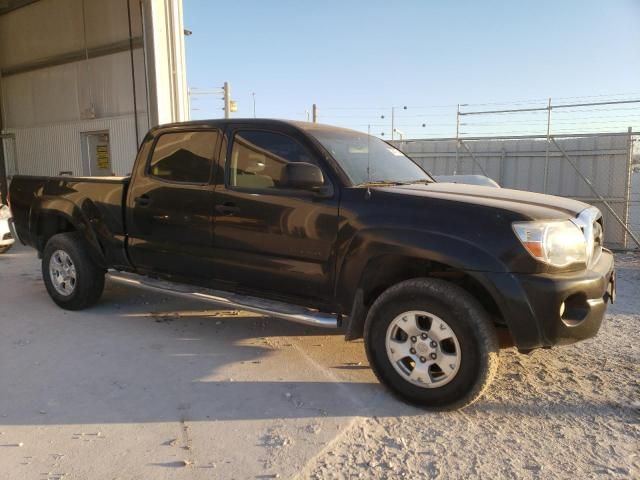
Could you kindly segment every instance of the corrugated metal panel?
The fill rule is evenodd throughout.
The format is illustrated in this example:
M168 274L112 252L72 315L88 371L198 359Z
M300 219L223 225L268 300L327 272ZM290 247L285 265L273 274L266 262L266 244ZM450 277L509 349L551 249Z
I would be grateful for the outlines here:
M6 173L9 178L17 173L16 165L17 159L15 144L15 139L6 135L0 141L3 144L0 146L4 148L5 161Z
M18 9L0 17L0 66L7 67L38 61L57 55L83 50L85 46L84 36L86 30L86 47L91 48L129 39L127 4L127 0L84 0L86 22L83 27L83 0L42 0L25 8ZM142 35L142 24L139 5L135 2L131 2L131 13L132 33L134 37Z
M131 60L129 52L121 52L84 61L55 66L10 76L2 80L2 94L4 101L6 128L18 128L81 119L92 105L96 117L112 117L133 113L133 90L131 74ZM144 58L142 49L135 49L134 54L136 73L138 112L146 112L146 99L144 81Z
M3 67L24 63L83 48L83 32L81 0L43 0L24 8L15 10L6 15L0 16L0 57ZM34 41L34 37L47 39L47 41Z
M133 114L119 117L89 120L29 128L7 129L7 133L15 134L16 164L16 173L31 175L57 175L62 171L71 171L75 175L82 175L81 133L93 131L108 131L110 138L110 152L113 170L116 175L124 175L130 173L137 151L134 120ZM144 120L143 116L138 118L141 124Z

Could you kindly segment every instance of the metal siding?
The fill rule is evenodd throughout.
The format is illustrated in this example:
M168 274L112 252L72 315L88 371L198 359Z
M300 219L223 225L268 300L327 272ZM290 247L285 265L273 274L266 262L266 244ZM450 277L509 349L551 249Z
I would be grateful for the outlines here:
M0 16L0 56L2 68L29 62L72 51L83 49L83 29L81 0L43 0L20 9L15 10L6 15Z
M85 48L84 34L86 30L86 47L90 48L109 44L129 39L127 8L127 0L84 0L86 21L83 29L83 0L41 0L36 3L0 16L0 67L8 67L32 62L71 52L80 51ZM142 35L142 21L140 15L140 9L137 2L131 2L131 20L133 37Z
M77 120L87 115L89 108L93 105L95 116L100 117L112 117L133 113L133 91L130 52L122 52L115 54L94 58L89 60L50 67L2 78L2 94L5 104L5 120L7 128L18 128ZM138 112L146 112L146 99L144 83L144 59L142 49L135 49L134 54Z
M14 134L17 157L16 173L31 175L57 175L62 171L70 171L77 175L82 175L81 132L108 130L110 137L110 153L113 171L117 175L130 174L137 150L135 136L134 115L125 116L82 121L28 128L7 129L7 133Z

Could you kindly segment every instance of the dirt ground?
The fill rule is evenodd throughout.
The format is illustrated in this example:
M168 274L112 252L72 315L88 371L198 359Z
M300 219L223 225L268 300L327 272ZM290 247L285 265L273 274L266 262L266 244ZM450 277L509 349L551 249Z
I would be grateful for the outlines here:
M338 335L241 312L213 310L208 306L109 284L99 305L85 312L66 312L56 307L45 293L35 252L18 246L0 259L0 479L77 479L420 478L640 478L640 255L617 255L619 296L597 338L576 345L519 356L514 350L502 351L500 373L485 399L462 412L432 414L398 403L377 383L368 367L361 342L347 343Z

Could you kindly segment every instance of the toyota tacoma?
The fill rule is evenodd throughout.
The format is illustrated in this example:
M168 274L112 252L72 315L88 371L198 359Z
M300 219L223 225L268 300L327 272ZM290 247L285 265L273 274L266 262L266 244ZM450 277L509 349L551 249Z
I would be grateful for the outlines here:
M57 177L15 176L9 189L18 239L39 251L45 288L57 306L74 311L87 308L99 301L107 276L113 281L230 306L311 325L343 329L347 341L362 338L370 364L380 381L403 400L430 409L459 409L480 398L496 372L500 347L510 345L522 352L585 340L596 335L615 290L613 254L603 246L603 222L598 209L576 200L516 190L438 182L403 153L378 138L354 131L311 123L253 119L176 123L153 128L142 141L131 175L124 177Z

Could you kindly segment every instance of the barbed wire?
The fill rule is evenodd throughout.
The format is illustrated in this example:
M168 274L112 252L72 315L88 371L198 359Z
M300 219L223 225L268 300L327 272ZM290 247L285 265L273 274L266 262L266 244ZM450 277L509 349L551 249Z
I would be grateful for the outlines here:
M412 105L392 106L347 106L318 108L318 118L320 122L358 130L386 138L399 137L407 139L436 137L440 138L455 137L457 128L459 136L541 135L547 132L549 98L495 102L484 102L460 104L463 109L458 117L458 104ZM640 130L640 104L628 104L640 98L640 92L556 97L552 98L549 130L551 134L612 132L626 131L629 127ZM461 116L471 111L494 105L532 105L538 103L535 110L518 111L517 107L504 112L484 112L470 116ZM295 113L297 118L309 119L309 110ZM604 101L625 102L606 105L601 105ZM593 106L584 104L588 99L592 99ZM432 111L436 109L448 109L448 111ZM574 107L572 103L580 104Z

